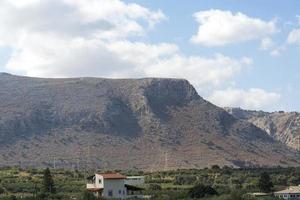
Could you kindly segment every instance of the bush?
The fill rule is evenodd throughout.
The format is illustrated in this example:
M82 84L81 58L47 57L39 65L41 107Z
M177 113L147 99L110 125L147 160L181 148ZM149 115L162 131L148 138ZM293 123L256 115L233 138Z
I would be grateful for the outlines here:
M187 175L183 176L176 176L174 182L175 185L191 185L195 183L197 179L197 177L195 176L190 176Z
M4 194L5 192L4 188L2 187L0 187L0 194Z
M154 191L159 190L160 190L163 188L158 184L150 184L149 187L150 190L156 190Z
M209 196L216 195L218 194L215 189L210 186L208 186L201 184L199 184L195 186L189 190L188 195L192 198L201 198Z
M211 169L217 171L221 169L219 165L213 165L212 164Z

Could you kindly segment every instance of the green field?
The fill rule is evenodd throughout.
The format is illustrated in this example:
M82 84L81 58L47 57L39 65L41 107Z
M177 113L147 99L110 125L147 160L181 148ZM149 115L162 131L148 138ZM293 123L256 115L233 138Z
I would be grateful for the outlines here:
M117 171L127 175L144 175L146 178L145 192L143 193L152 195L153 199L192 199L190 196L190 190L196 185L201 184L209 186L215 190L217 194L210 196L209 195L197 199L210 200L238 200L249 199L254 200L259 198L249 197L248 193L260 191L258 184L261 173L266 171L270 176L274 186L271 190L279 190L291 185L300 185L300 168L277 168L243 169L219 168L216 166L210 169L196 169L156 172L126 171ZM55 194L48 194L43 191L43 173L44 169L22 169L15 167L0 169L0 200L27 199L89 199L85 192L86 178L96 172L94 171L80 171L57 169L50 169L56 190ZM266 197L260 199L274 199L274 197Z

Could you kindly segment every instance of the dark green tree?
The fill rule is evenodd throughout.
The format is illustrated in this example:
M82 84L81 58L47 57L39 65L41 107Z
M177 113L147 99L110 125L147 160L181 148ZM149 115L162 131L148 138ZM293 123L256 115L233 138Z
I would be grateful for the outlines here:
M272 191L273 185L273 184L269 175L267 172L263 172L260 176L258 183L258 188L259 188L261 192L265 192L267 193Z
M218 165L212 165L211 168L212 170L216 171L220 170L220 166Z
M43 192L48 193L55 193L56 191L56 190L52 176L49 168L47 168L44 170L43 177Z
M17 197L13 195L11 195L9 199L10 200L17 200Z
M3 187L2 188L0 184L0 194L4 194L5 192L4 188Z
M218 194L216 190L210 186L208 186L203 184L199 184L197 185L196 185L190 189L188 193L191 198L201 198L209 196L216 195Z

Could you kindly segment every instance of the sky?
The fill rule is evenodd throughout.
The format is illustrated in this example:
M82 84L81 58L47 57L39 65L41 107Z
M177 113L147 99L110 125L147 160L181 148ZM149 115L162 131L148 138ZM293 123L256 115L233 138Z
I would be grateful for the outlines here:
M0 71L18 75L38 77L78 77L87 76L113 78L135 78L152 77L183 78L189 80L201 96L219 106L228 107L240 107L244 109L272 111L300 111L299 91L300 81L300 0L253 0L249 1L235 0L188 0L184 1L164 0L21 0L0 0Z

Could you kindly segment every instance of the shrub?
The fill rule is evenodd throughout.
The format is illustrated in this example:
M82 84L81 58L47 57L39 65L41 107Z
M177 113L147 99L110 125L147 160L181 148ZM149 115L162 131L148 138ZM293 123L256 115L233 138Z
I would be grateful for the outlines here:
M6 193L5 192L5 191L3 187L0 187L0 194Z
M199 184L195 186L190 189L188 193L191 198L201 198L214 195L217 195L217 193L215 189L210 186L208 186L201 184Z
M176 176L174 182L175 185L190 185L195 183L197 179L197 177L196 176L186 175L184 176Z
M150 190L160 190L163 188L158 184L150 184L149 187Z

